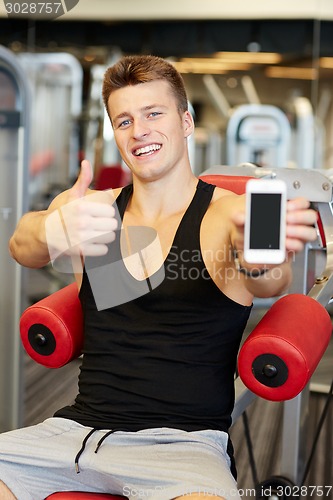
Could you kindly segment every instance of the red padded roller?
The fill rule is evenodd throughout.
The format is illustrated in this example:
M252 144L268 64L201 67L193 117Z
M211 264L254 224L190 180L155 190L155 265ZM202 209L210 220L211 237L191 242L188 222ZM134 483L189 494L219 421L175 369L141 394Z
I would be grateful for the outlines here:
M210 184L216 185L218 187L229 190L235 193L240 195L245 193L246 183L252 177L246 176L229 175L217 174L204 174L200 176L202 180Z
M20 324L20 332L23 345L30 357L39 363L50 368L58 368L64 365L81 354L83 339L83 321L81 305L78 296L78 288L76 283L73 283L52 294L31 306L24 311L21 317Z
M278 300L265 315L245 341L239 353L238 362L239 375L246 386L253 392L263 398L274 401L279 401L291 399L296 396L304 389L325 351L330 340L332 329L332 324L330 316L324 307L315 300L305 295L299 294L290 294Z

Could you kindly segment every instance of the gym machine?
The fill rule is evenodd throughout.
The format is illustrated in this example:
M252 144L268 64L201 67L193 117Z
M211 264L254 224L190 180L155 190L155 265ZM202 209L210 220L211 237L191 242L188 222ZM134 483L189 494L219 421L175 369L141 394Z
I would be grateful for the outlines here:
M253 104L238 106L232 114L228 123L226 134L227 162L228 165L237 165L246 162L257 164L263 167L287 167L288 165L290 150L291 127L285 114L278 108L271 105Z
M246 75L241 80L245 95L248 102L232 108L229 104L221 88L211 74L203 76L203 82L216 109L226 122L226 156L219 162L209 163L212 165L222 163L229 165L237 165L249 162L254 163L262 167L275 167L314 168L319 169L323 163L323 156L325 145L325 133L323 125L331 99L331 93L327 90L322 91L315 116L309 99L299 95L293 95L287 99L284 105L281 109L273 105L261 103L251 78Z
M48 205L51 198L68 187L78 174L80 145L78 121L81 117L82 107L83 70L79 62L73 55L66 53L21 53L17 57L25 73L30 85L33 103L31 114L30 148L31 152L29 167L30 180L29 184L30 208L44 209L41 193L45 196L44 205Z
M1 194L0 217L1 236L0 245L0 281L1 285L0 296L0 315L1 319L0 328L0 403L1 407L0 432L16 428L21 425L22 405L22 351L18 328L18 323L21 312L26 307L24 291L25 270L11 259L8 250L8 241L13 232L18 221L27 210L28 159L29 153L30 95L25 76L16 58L9 50L0 45L0 151L1 159L0 178Z
M250 177L265 177L282 179L287 183L288 197L303 196L311 200L318 212L321 222L318 226L318 236L325 259L325 265L315 277L309 290L302 290L279 298L258 324L242 346L239 357L238 369L240 376L236 380L236 403L232 417L234 423L258 395L271 401L284 401L284 410L282 444L282 453L280 461L280 475L257 485L257 499L268 498L272 499L295 497L291 495L281 496L279 488L301 486L306 470L304 447L307 441L309 381L331 338L332 322L326 308L332 297L333 264L332 257L332 184L326 176L317 171L300 169L265 169L248 164L241 167L214 167L204 172L201 176L204 180L239 193L243 193L246 179ZM39 363L55 368L62 366L80 354L82 345L82 316L75 283L27 309L21 317L21 332L23 344L31 357ZM49 499L92 499L97 497L93 494L68 492L51 495ZM113 499L112 495L104 494L98 498ZM303 271L308 274L309 268Z

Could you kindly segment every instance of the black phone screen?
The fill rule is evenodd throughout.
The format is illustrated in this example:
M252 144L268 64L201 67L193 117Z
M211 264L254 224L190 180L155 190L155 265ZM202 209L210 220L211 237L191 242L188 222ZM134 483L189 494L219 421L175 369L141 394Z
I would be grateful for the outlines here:
M250 233L249 242L250 249L280 249L280 233L281 211L281 193L251 193Z

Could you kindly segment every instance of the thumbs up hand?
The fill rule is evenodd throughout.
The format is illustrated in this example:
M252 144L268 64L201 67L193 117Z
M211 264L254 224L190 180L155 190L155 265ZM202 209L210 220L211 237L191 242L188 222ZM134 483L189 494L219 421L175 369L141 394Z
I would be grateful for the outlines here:
M91 165L88 160L83 160L81 163L81 167L78 178L75 183L69 191L69 197L73 199L77 199L82 198L86 195L90 185L93 179L93 174Z
M92 170L89 162L85 159L81 165L80 173L74 185L67 191L58 196L50 206L51 212L46 218L45 223L46 238L50 257L53 262L61 255L65 255L73 257L98 256L106 254L108 249L107 245L115 239L115 231L118 225L118 218L113 204L115 200L112 190L104 191L90 191L89 186L92 180Z

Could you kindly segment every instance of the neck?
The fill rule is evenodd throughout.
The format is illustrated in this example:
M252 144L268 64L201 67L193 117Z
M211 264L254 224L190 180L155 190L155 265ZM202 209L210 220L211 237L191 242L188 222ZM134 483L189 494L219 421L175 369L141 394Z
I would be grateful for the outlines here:
M194 194L198 180L190 170L180 173L178 172L165 178L143 182L137 178L133 178L133 196L128 210L133 214L137 214L143 217L147 220L155 220L162 216L164 217L182 211Z

